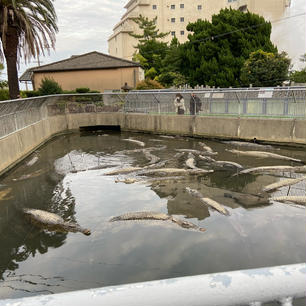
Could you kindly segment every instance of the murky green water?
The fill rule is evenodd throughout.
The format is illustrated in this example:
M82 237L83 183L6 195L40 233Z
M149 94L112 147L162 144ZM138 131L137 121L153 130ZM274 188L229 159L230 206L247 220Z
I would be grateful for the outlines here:
M215 167L215 172L207 175L191 175L167 180L161 175L140 175L135 174L110 176L103 175L117 167L146 166L148 161L142 152L121 152L141 148L136 144L122 140L130 137L145 142L147 148L165 146L167 148L150 152L167 162L165 167L184 168L188 153L178 157L176 149L192 149L201 150L199 139L183 138L166 138L149 134L107 133L85 135L72 134L59 137L48 143L0 180L0 237L1 241L0 258L0 298L8 298L60 292L134 282L225 271L306 262L305 208L275 202L270 205L267 198L257 200L256 196L264 186L279 180L284 176L290 177L289 172L273 175L245 175L233 176L235 170L231 168ZM41 209L56 213L68 221L75 221L92 231L91 237L79 233L57 233L39 229L27 222L21 212L22 207ZM206 228L206 232L184 229L169 221L139 221L107 222L111 217L132 211L153 211L167 213ZM212 157L216 159L238 162L245 168L272 165L300 165L295 163L273 159L261 159L240 157L224 150L228 149L253 150L245 147L237 147L222 143L204 140L218 155ZM221 203L231 212L229 217L209 209L184 189L188 187L198 190L204 195ZM305 153L303 149L283 148L267 151L302 159L305 163ZM289 188L285 187L273 194L296 194L305 195L305 181ZM204 169L212 169L211 164L195 158L197 166ZM137 183L129 184L121 182L128 177L137 179ZM98 166L102 169L87 170Z

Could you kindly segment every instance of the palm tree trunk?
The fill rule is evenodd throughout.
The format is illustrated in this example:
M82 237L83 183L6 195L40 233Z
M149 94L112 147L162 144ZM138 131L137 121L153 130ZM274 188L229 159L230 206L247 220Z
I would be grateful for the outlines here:
M18 35L17 30L15 27L9 26L8 29L6 36L6 41L4 45L2 40L2 42L4 54L6 59L7 67L9 90L10 99L16 99L20 93L19 88L19 84L17 66L17 55L18 39Z

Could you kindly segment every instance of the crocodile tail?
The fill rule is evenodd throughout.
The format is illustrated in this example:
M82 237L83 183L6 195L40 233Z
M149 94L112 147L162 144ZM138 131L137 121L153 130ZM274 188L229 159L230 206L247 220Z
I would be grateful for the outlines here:
M112 218L108 221L110 222L119 221L121 220L120 216L117 216Z

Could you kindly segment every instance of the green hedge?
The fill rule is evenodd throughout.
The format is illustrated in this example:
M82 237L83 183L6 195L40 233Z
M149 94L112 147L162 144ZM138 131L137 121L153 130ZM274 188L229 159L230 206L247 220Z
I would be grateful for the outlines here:
M9 94L9 90L7 89L0 89L0 101L7 100L9 100L10 99Z

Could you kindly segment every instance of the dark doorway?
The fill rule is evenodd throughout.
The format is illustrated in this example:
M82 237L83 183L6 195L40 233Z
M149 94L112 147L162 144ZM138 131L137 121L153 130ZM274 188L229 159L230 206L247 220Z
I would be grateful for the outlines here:
M97 125L93 126L83 126L79 128L81 132L95 132L112 131L121 131L120 125Z

